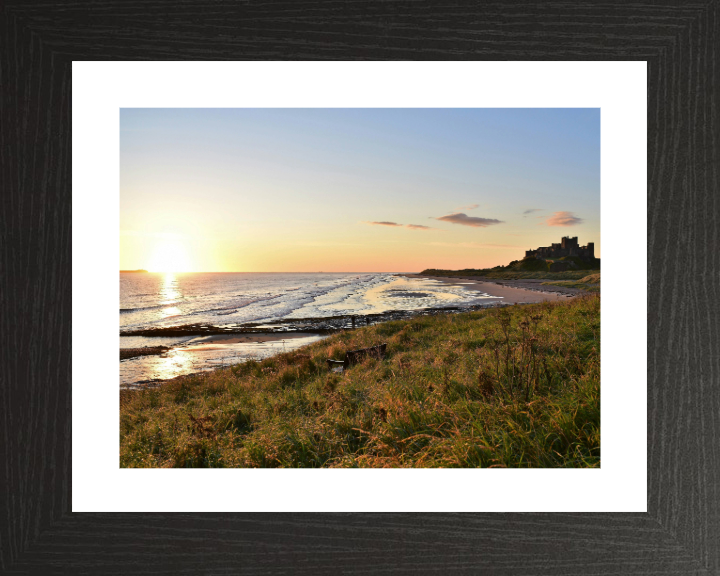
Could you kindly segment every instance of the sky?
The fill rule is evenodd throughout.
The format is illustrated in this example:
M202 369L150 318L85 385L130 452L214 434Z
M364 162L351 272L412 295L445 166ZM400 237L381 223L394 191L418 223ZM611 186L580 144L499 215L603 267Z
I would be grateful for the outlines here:
M562 236L577 236L581 245L594 241L596 257L600 257L600 109L121 109L120 114L120 269L185 272L415 272L430 268L454 269L491 267L522 258L527 250L559 242Z

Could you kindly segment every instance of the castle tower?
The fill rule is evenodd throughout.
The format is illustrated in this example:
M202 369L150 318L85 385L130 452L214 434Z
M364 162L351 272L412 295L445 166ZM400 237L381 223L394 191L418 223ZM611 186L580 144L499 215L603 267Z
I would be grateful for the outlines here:
M590 258L593 259L595 258L594 253L594 244L593 242L589 242L587 245L588 253Z

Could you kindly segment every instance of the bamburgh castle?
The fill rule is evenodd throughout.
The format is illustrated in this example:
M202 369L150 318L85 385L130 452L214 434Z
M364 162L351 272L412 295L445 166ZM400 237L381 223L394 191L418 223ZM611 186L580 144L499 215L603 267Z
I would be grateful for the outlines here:
M525 256L527 258L534 257L539 259L546 258L559 258L569 256L579 257L584 260L592 260L595 258L594 253L594 243L590 242L585 246L578 246L578 237L563 237L560 243L554 243L549 247L540 247L535 250L527 250Z

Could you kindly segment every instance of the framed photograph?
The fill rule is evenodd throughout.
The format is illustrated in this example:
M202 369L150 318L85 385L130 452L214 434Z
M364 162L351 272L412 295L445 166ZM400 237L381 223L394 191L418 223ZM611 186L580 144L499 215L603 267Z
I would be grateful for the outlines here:
M120 114L120 466L126 468L600 468L600 255L601 108L344 108L122 108ZM644 338L644 310L636 305L622 316L628 342ZM605 110L606 147L612 148L612 110ZM419 94L428 90L404 72L404 84ZM351 64L347 69L369 87L375 82ZM638 71L638 94L644 94L644 64L632 64ZM644 223L637 221L634 244L642 244ZM637 335L626 329L632 313L637 313ZM370 74L406 66L377 64ZM94 107L81 104L74 116L81 118ZM629 144L630 122L623 122L622 139ZM639 123L635 138L645 140L645 123ZM606 178L616 165L608 152ZM464 67L482 76L483 64ZM263 74L271 77L278 67L270 63ZM633 188L617 196L626 204ZM322 77L310 80L323 93ZM634 195L644 204L644 185ZM603 360L611 364L613 346Z
M386 570L522 573L713 573L719 566L716 499L712 490L718 444L713 346L717 314L707 282L717 267L706 247L715 232L714 56L715 6L572 9L544 7L531 20L555 25L530 35L517 8L474 16L449 11L453 31L421 46L394 37L373 50L339 44L333 33L349 34L355 8L332 16L330 27L317 34L299 14L286 14L321 59L423 59L436 49L438 58L514 59L518 62L134 62L142 45L142 59L192 60L197 51L232 60L308 58L291 39L268 26L256 7L218 8L218 21L239 35L215 45L207 34L172 25L163 45L116 42L123 34L156 35L136 18L113 25L112 7L89 19L69 9L46 24L48 14L11 6L3 14L6 102L2 139L15 147L2 168L12 201L3 222L7 286L3 391L5 479L0 565L8 573L125 572L138 565L148 572L207 571L327 573ZM445 450L441 423L452 420L461 439L465 424L448 412L433 426L387 438L385 453L376 439L409 412L391 395L375 406L362 426L343 408L350 427L339 451L319 456L285 449L319 422L338 427L326 394L297 396L299 380L361 394L341 379L383 372L416 401L472 409L505 397L540 422L533 399L553 410L554 379L543 380L533 361L553 304L496 305L510 294L479 283L505 280L504 289L555 295L581 289L586 306L570 324L593 330L594 262L603 250L600 426L592 428L591 401L559 420L581 421L588 442L573 441L574 453L536 450L536 462L484 453L512 443L465 438L472 451ZM513 158L496 153L513 123L521 136L530 124L549 142L535 157L543 174L583 165L601 173L595 210L582 200L593 185L568 177L576 189L539 194L543 178L534 177L537 205L518 201L519 186L483 194L484 210L462 186L441 193L424 168L441 165L457 175L468 169L457 146L474 122L483 127L505 115L485 144L496 162L471 163L486 176ZM268 201L278 202L282 175L298 186L303 174L347 163L330 128L341 123L368 167L361 188L377 187L366 203L347 203L356 214L333 233L334 210L323 211L332 197L316 178L283 200L273 223ZM189 357L221 372L198 369L203 402L181 384L172 396L184 408L173 423L158 422L154 433L185 435L171 449L146 433L164 404L162 379L189 374L180 361ZM431 323L467 318L480 323L492 316L497 359L455 326L444 356L425 340L414 358L413 337ZM413 190L397 199L424 198L422 214L383 192L377 177L389 183L392 145L362 146L363 138L388 139L387 126L422 154L394 159ZM205 272L299 272L312 278L254 279L230 297L192 304L221 290L190 286ZM524 244L519 258L461 263L458 250L516 244L490 236L507 224ZM222 206L223 170L258 175L245 205ZM355 269L341 268L322 242L337 250L343 233L348 243L371 243L387 262L372 268L361 250L345 246ZM202 241L233 242L223 231L243 217L246 266L227 260L239 250L203 250ZM545 305L548 314L508 320L517 348L502 368L502 313ZM574 361L576 398L594 378L592 347L585 345ZM433 254L441 264L399 269L389 243L410 243L402 258ZM489 374L468 386L455 356L470 350ZM248 395L247 377L278 389L277 406L260 409L258 397ZM277 437L262 415L300 411L309 412ZM392 373L425 361L440 389ZM428 25L437 15L376 14L397 25ZM154 175L169 153L177 172L162 195ZM550 140L563 126L567 135L587 127L570 150ZM122 403L118 412L117 302L121 309L121 367ZM223 133L248 136L242 147L217 147ZM518 286L533 266L543 268L540 286ZM512 45L476 31L515 29ZM252 268L253 253L268 261L274 248L280 267ZM232 376L235 393L223 388L204 374ZM429 156L417 127L431 132L436 154ZM272 313L259 314L260 291L274 301ZM579 33L565 21L569 14L590 26ZM562 231L557 239L538 238L536 229ZM256 358L246 362L237 346L250 346ZM449 299L463 304L460 314L447 314ZM298 352L296 334L316 341ZM217 414L226 409L232 417L221 431ZM193 170L202 172L203 190L193 186ZM390 325L414 334L380 333ZM601 22L604 36L604 41L589 32ZM378 37L373 23L359 37ZM187 470L207 463L223 470ZM225 155L221 164L194 162ZM483 240L465 237L468 231L486 233ZM289 213L305 223L293 231ZM581 156L595 147L600 159ZM223 441L227 451L208 454ZM553 152L567 161L553 166Z
M98 335L88 346L91 360L74 373L73 453L102 452L89 466L74 464L74 511L306 511L351 512L442 511L644 511L646 506L643 421L629 417L645 407L644 369L629 361L625 351L645 338L644 304L623 297L630 263L620 255L625 242L641 246L644 235L645 66L641 63L477 63L449 67L436 63L258 63L252 64L74 63L73 156L91 167L73 181L77 209L72 234L96 240L74 245L73 264L80 305L74 309L73 331ZM100 302L112 292L120 303L120 406L115 389L95 385L118 331L116 311ZM177 468L215 468L211 493L192 489L194 478ZM598 247L611 264L603 267L602 367ZM120 252L120 291L117 295L117 265L99 254ZM95 215L100 211L120 220L116 233ZM544 78L546 89L529 93L524 87L532 78ZM283 495L282 485L290 480L307 498ZM173 482L156 483L152 476L174 467ZM634 385L600 385L600 374L611 384L632 373ZM431 481L441 489L425 495L413 487ZM115 445L120 431L120 455L99 447ZM293 78L302 78L302 88L286 90ZM606 496L588 499L591 485ZM149 478L141 484L127 483L130 476ZM82 281L92 267L96 281ZM600 197L600 179L610 191ZM478 77L489 87L480 94Z

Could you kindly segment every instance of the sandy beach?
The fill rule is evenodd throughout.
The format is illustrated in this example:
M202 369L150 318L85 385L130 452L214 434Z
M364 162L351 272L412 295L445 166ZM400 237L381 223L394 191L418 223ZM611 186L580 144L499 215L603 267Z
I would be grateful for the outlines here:
M555 287L540 286L542 281L537 282L537 289L530 289L523 287L515 287L511 285L516 281L508 280L488 281L472 280L468 278L428 276L417 274L407 274L403 276L439 281L454 286L460 286L466 289L481 291L491 296L498 297L498 301L508 304L525 303L534 303L548 301L564 301L582 291L565 289L555 290L550 289ZM526 285L528 281L517 281Z

